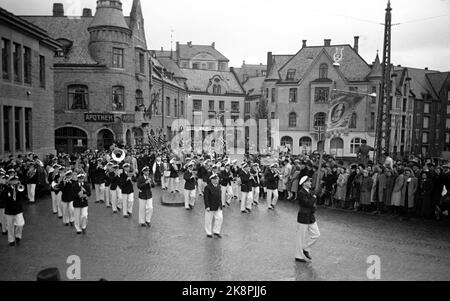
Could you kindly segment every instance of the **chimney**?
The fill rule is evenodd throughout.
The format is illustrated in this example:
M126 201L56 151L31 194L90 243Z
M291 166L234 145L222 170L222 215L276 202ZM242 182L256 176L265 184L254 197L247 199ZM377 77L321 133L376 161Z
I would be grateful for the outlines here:
M358 53L359 51L359 36L355 36L354 39L354 47L353 47L356 52Z
M215 48L215 43L214 41L211 45L214 50Z
M245 61L244 59L242 65L245 66Z
M192 41L188 41L190 42L187 42L188 47L192 47Z
M162 46L161 48L161 52L165 51L164 50Z
M425 70L429 70L429 68L427 67L425 67Z
M88 8L84 8L83 11L83 15L81 16L86 17L92 17L92 10Z
M331 39L324 39L324 46L327 47L331 46Z
M64 17L64 8L63 3L54 3L53 6L53 16L56 17Z
M307 40L302 40L302 48L306 48L307 46Z
M272 52L268 52L267 55L267 67L266 74L268 74L272 66L273 59Z

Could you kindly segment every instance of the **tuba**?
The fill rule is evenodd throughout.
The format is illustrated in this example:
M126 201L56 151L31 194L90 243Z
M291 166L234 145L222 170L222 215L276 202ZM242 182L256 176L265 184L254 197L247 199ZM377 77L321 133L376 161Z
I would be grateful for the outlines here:
M126 154L127 153L123 150L121 149L117 149L113 151L111 157L113 160L118 162L119 163L120 163L125 160Z
M25 189L24 185L20 184L17 186L18 193L19 192L24 192L25 190Z

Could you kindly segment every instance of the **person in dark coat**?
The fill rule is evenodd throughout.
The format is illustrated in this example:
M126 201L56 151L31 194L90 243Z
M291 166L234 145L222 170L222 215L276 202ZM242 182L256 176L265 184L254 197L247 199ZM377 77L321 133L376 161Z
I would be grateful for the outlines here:
M206 208L205 217L205 228L207 235L207 237L212 238L214 234L214 236L218 238L222 238L221 233L220 235L223 219L222 206L221 193L221 189L219 183L219 178L217 174L213 174L210 178L210 183L205 187L204 194L205 210ZM214 227L212 226L214 221Z
M0 173L0 221L2 233L3 236L7 235L7 222L5 213L6 199L6 192L8 177L5 173L6 172L2 169Z
M126 218L131 217L133 208L134 200L134 189L133 185L134 177L133 173L130 170L131 165L128 163L123 164L123 171L120 177L119 186L121 190L122 194L122 207L123 217Z
M28 171L26 173L25 179L25 183L27 187L28 197L30 203L35 203L35 196L36 186L38 182L38 177L37 166L34 164L30 164Z
M139 191L139 196L138 194L139 202L139 223L142 227L146 227L151 228L151 221L153 213L153 209L152 188L151 190L152 183L152 179L150 176L150 168L146 165L142 170L142 174L137 180L137 187Z
M114 214L121 210L122 199L121 198L121 191L119 186L120 182L119 167L119 165L115 164L112 166L112 170L108 174L110 185L110 198L112 209Z
M17 187L21 184L17 176L13 176L9 178L7 186L5 189L5 212L7 225L8 237L9 246L13 246L20 243L22 236L23 228L25 224L23 213L22 203L25 199L24 192L20 192Z
M241 184L241 213L250 213L251 211L251 207L253 202L252 187L252 178L253 178L250 173L250 167L248 163L243 163L242 168L242 169L239 174L239 176Z
M423 171L421 174L421 178L419 184L419 198L418 198L420 205L420 216L425 218L428 219L432 218L434 211L432 200L433 188L433 182L428 177L428 172Z
M185 181L184 190L185 209L187 210L191 210L194 208L196 199L196 190L197 176L194 172L194 169L195 163L192 161L188 163L187 169L183 176Z
M264 177L265 179L267 195L267 203L268 209L273 210L275 207L277 203L278 199L278 183L280 176L280 174L277 169L279 164L275 163L271 165L270 166L270 167L266 172ZM273 195L273 200L272 198Z
M91 189L89 185L86 181L88 177L84 174L77 174L77 182L73 183L74 187L73 190L74 199L73 203L74 211L74 226L78 234L86 234L88 219L88 199L91 195Z
M232 195L233 194L231 186L233 180L233 176L230 169L230 165L227 161L224 166L219 173L219 182L221 187L221 191L222 205L225 206L229 206L231 205Z
M97 161L97 165L95 171L94 169L93 177L93 181L95 189L96 204L97 203L104 203L105 199L105 188L106 176L105 169L103 165L103 159L98 157Z
M70 170L66 171L64 179L61 183L61 187L62 195L61 199L63 215L63 222L65 226L69 226L69 224L74 227L74 209L73 205L74 193L74 187L72 178L74 173Z
M299 184L301 188L297 195L297 200L300 206L297 218L297 232L296 243L295 260L301 262L305 262L312 259L310 252L310 247L314 244L320 236L320 232L315 218L316 204L317 198L312 192L312 185L311 178L305 176L300 180Z

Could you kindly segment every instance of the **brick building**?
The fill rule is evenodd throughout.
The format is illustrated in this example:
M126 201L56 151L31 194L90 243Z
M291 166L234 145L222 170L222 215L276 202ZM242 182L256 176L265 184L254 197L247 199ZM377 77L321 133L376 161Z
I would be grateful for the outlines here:
M359 38L355 37L353 46L348 44L336 45L331 45L331 40L326 39L322 46L307 46L305 39L299 52L294 55L275 55L268 53L268 70L264 86L264 91L268 104L268 113L270 118L279 119L280 141L274 141L275 145L280 144L289 148L294 154L303 153L309 153L324 148L325 152L341 158L354 158L358 148L365 139L369 145L374 145L377 107L377 99L369 97L360 103L350 122L350 128L343 134L326 139L325 146L319 138L324 131L327 118L330 94L332 89L355 91L368 94L375 93L379 94L381 78L381 68L378 57L372 65L367 64L363 58L358 54L359 44Z
M54 60L55 80L55 143L58 152L74 152L83 151L87 148L106 149L116 140L131 146L147 139L146 133L150 130L152 121L142 108L150 108L150 66L140 1L134 0L129 18L123 15L121 0L98 0L95 17L89 9L84 9L81 17L65 16L63 4L55 3L52 16L23 16L26 20L47 30L51 36L63 45L63 49Z
M6 157L11 154L15 155L31 151L41 156L51 153L55 153L54 138L54 133L48 129L54 129L54 97L52 61L54 54L60 47L57 41L51 38L44 30L9 12L0 8L0 29L1 49L0 66L2 73L0 80L0 157Z

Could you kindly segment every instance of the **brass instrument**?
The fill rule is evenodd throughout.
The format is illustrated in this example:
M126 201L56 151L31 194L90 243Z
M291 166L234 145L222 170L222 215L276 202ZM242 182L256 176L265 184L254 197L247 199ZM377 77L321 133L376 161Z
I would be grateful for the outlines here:
M18 184L17 189L18 192L24 192L25 190L25 188L23 184Z
M125 160L126 156L126 151L125 151L121 149L117 149L113 151L111 157L113 160L118 162L119 163L120 163Z

